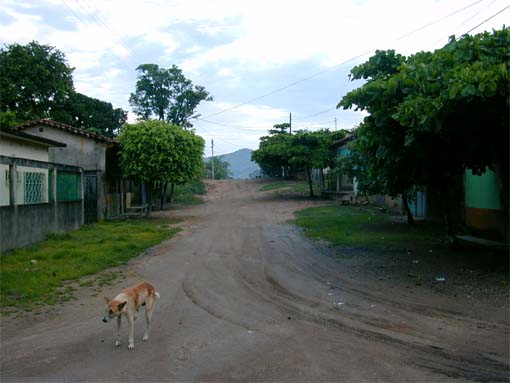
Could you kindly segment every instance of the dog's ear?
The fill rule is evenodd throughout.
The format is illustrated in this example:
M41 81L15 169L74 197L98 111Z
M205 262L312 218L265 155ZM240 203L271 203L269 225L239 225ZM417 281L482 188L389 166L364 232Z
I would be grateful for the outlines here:
M110 299L105 296L104 298L107 304L110 302Z
M118 307L117 306L119 312L122 311L122 310L127 303L127 301L124 302L119 304Z

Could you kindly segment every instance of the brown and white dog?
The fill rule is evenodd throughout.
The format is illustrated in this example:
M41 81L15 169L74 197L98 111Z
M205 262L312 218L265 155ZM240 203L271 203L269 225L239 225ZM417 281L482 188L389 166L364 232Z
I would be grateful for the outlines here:
M129 340L128 349L134 349L134 314L141 306L145 306L146 326L144 335L142 341L148 341L152 315L156 302L156 298L160 298L159 294L152 285L146 282L142 282L133 287L125 289L113 299L105 298L107 304L106 315L102 318L103 322L107 322L117 316L117 333L115 343L116 348L121 344L120 339L121 317L123 313L126 317L130 326L129 333Z

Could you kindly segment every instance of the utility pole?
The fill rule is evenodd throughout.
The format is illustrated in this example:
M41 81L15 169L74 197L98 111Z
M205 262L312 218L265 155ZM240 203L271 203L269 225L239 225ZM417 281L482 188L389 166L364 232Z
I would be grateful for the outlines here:
M335 131L337 131L337 120L336 116L334 120L335 124Z
M292 134L292 115L293 114L289 113L289 133Z
M211 143L211 149L212 153L211 160L212 178L213 181L214 179L214 141L212 138Z

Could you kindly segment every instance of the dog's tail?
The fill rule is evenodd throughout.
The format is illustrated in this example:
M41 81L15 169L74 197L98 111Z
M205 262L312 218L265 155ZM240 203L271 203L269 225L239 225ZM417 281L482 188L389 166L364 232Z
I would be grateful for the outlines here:
M159 299L160 299L160 294L157 292L155 292L155 296Z

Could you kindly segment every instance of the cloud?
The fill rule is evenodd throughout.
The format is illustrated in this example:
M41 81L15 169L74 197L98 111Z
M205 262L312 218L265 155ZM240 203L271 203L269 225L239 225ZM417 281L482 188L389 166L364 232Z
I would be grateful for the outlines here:
M166 33L158 32L151 32L143 36L144 40L157 43L163 45L165 48L164 53L169 55L175 51L179 46L179 45L170 34Z
M111 102L114 106L129 109L128 98L136 81L136 67L141 63L155 63L161 66L179 65L195 84L203 85L215 96L215 102L202 102L197 112L206 116L259 96L352 58L370 49L394 49L400 53L410 54L419 50L430 50L442 46L452 34L460 35L494 14L504 6L496 1L485 0L455 15L447 16L471 3L463 0L384 1L366 0L339 1L335 0L298 1L284 0L217 0L213 1L187 0L104 1L100 0L63 1L57 0L2 0L0 4L0 39L2 43L26 43L33 40L54 46L66 54L71 66L76 67L73 77L77 91ZM260 100L261 104L251 103L211 118L216 122L232 127L196 122L204 133L213 132L228 141L247 147L257 146L259 136L276 123L288 121L288 111L293 111L293 117L312 115L319 111L334 107L345 92L357 85L347 80L348 68L369 58L365 56L358 60ZM364 115L353 111L333 110L327 113L296 121L296 125L331 127L336 116L338 128L351 127L362 119ZM472 32L501 28L509 14L504 12Z

